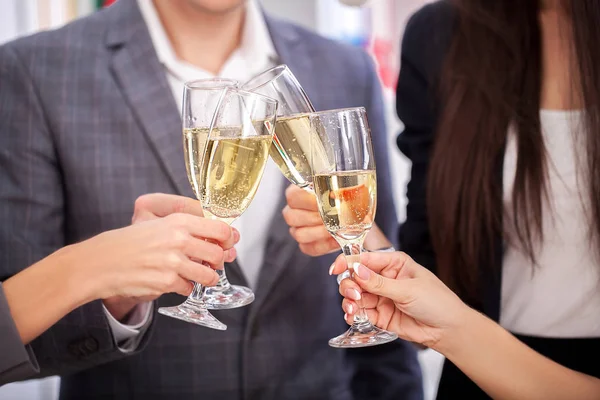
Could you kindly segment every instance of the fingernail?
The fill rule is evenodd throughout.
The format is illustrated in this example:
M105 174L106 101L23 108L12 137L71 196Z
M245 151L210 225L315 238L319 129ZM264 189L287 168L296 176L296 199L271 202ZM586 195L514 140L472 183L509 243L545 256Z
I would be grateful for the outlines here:
M335 267L335 263L334 263L330 266L329 271L329 275L332 275L333 273L333 271Z
M352 314L353 314L353 308L352 304L349 304L347 307L347 313Z
M345 293L346 295L345 297L349 298L353 300L357 300L357 301L361 299L361 294L355 289L346 289Z
M348 315L346 312L344 315L344 320L347 320L348 319Z
M361 280L368 280L371 274L370 270L363 265L358 263L355 264L354 270L355 272Z
M234 241L237 242L238 242L240 238L240 234L238 230L234 228L232 228L233 232Z

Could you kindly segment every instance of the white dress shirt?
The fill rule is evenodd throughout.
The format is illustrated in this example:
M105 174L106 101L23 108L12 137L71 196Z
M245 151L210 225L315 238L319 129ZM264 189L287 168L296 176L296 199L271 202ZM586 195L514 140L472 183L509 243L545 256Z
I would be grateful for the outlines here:
M240 242L235 246L238 253L237 260L250 286L255 289L263 261L270 223L275 213L280 212L278 206L285 181L277 166L269 158L261 183L253 201L245 213L232 224L240 231ZM255 0L249 0L246 4L246 10L240 45L226 61L221 70L216 76L238 80L242 83L263 71L276 65L277 55L262 13ZM181 111L184 83L192 80L216 77L211 73L201 69L178 58L161 23L152 0L137 0L143 17L148 27L159 60L162 64L173 95ZM174 141L182 138L173 138Z
M590 240L589 229L592 221L585 162L585 136L581 128L583 112L550 111L542 110L541 115L542 133L546 152L548 203L543 203L543 242L534 249L538 265L533 265L516 239L512 229L512 192L517 162L515 134L509 133L504 162L504 187L505 225L508 241L503 260L501 308L501 325L512 332L532 336L562 338L600 337L600 270L598 250L594 241Z
M243 215L232 224L240 231L240 240L236 247L238 254L237 260L250 286L255 289L263 260L270 222L278 210L279 194L283 188L284 180L277 166L269 159L259 188L252 203ZM261 72L275 65L277 57L263 14L254 0L249 0L246 5L246 11L240 47L232 53L217 76L233 79L244 82ZM148 29L159 60L164 67L165 73L177 106L181 111L184 83L188 81L214 77L215 75L179 59L175 53L161 22L152 0L136 0ZM145 303L137 306L132 312L127 321L120 323L104 308L115 339L122 351L133 351L136 346L135 339L143 329L147 327L151 321L153 308L151 303ZM177 141L182 138L172 138Z

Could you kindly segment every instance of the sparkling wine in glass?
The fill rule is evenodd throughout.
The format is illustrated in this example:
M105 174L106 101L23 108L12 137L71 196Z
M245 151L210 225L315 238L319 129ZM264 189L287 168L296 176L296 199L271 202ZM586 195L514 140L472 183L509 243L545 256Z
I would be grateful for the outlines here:
M294 75L286 65L279 65L256 76L242 85L243 89L268 96L278 101L278 115L273 142L270 152L271 157L284 175L292 183L311 192L312 186L312 172L308 160L310 127L309 114L315 110L308 97Z
M313 184L320 214L326 228L340 245L346 258L349 269L353 269L355 264L359 263L363 242L371 227L375 217L377 198L376 170L366 112L363 107L310 113L310 121L311 135L309 160L313 171ZM354 316L354 322L347 332L328 341L331 347L350 348L363 347L387 343L397 339L397 335L374 326L369 320L359 300L360 311Z
M229 224L236 220L246 210L256 193L265 168L272 141L277 111L277 101L262 95L229 87L220 101L220 105L212 123L202 159L193 162L194 179L199 187L198 196L202 204L205 217L220 220ZM224 273L217 286L205 288L204 299L209 309L227 309L240 307L250 304L254 299L254 293L248 287L229 284Z
M210 127L217 115L217 111L225 96L228 87L238 87L238 82L230 79L215 78L189 82L185 84L182 110L184 147L185 161L188 178L196 197L200 199L202 185L198 179L210 132ZM209 312L205 299L205 287L195 282L193 290L184 303L178 306L170 307L162 307L157 311L161 314L214 329L224 330L228 327L217 319ZM224 278L224 272L218 271L220 278L219 283Z

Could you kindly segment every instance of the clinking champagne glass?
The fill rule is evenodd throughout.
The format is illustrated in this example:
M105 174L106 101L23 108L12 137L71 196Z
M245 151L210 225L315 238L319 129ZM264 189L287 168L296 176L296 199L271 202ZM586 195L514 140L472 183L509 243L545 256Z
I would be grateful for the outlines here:
M310 124L308 114L315 111L308 97L296 78L286 65L279 65L256 76L242 85L242 89L261 94L277 100L279 104L274 138L270 153L271 157L289 181L293 184L312 192L312 173L308 160Z
M311 134L309 158L313 171L314 189L321 217L327 229L340 245L346 258L350 270L359 262L363 243L374 221L377 201L376 170L366 112L363 107L310 113L310 122ZM347 332L330 340L329 345L333 347L346 348L362 347L388 343L398 338L396 334L378 328L369 321L365 310L359 300L360 311L354 316L354 322Z
M200 200L202 184L200 179L202 162L210 132L210 127L216 117L220 105L226 93L227 87L237 87L239 82L229 79L216 78L193 81L185 84L184 89L182 110L185 163L190 184L196 196ZM194 283L193 291L182 305L171 307L162 307L157 311L164 315L218 330L226 330L226 325L217 320L207 309L204 288L199 283ZM218 271L221 282L224 272Z
M234 88L228 88L221 100L210 130L204 155L197 180L200 188L199 195L206 217L219 220L230 224L246 210L256 193L265 168L272 141L277 111L277 101L261 95ZM254 294L249 288L230 284L223 273L219 285L204 290L204 299L209 309L227 309L241 307L251 303L254 299Z

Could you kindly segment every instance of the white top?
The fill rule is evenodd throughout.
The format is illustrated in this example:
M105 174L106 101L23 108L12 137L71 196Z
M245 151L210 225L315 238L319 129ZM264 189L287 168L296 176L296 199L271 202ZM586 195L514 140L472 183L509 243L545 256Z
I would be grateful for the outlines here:
M541 115L541 125L547 157L547 169L549 181L547 186L549 203L543 204L543 226L544 242L535 249L537 265L533 266L526 254L514 239L512 219L512 193L517 161L516 141L513 133L509 133L504 162L504 178L503 187L505 212L504 226L507 233L506 249L503 260L500 324L514 333L544 337L571 338L600 337L600 268L597 245L590 239L589 230L591 218L586 178L585 136L582 127L583 112L542 110Z
M238 262L251 288L255 288L263 261L270 223L275 213L280 212L278 206L285 181L277 166L269 158L261 183L253 201L245 213L232 224L240 231L240 241L236 247L238 254ZM240 47L232 53L217 76L237 80L243 83L259 73L275 65L277 55L262 13L255 0L249 0L246 4L245 18ZM179 109L181 109L184 83L188 81L214 77L214 75L178 58L161 23L152 0L137 0L143 17L148 27L153 44L159 59L164 67L166 76Z

